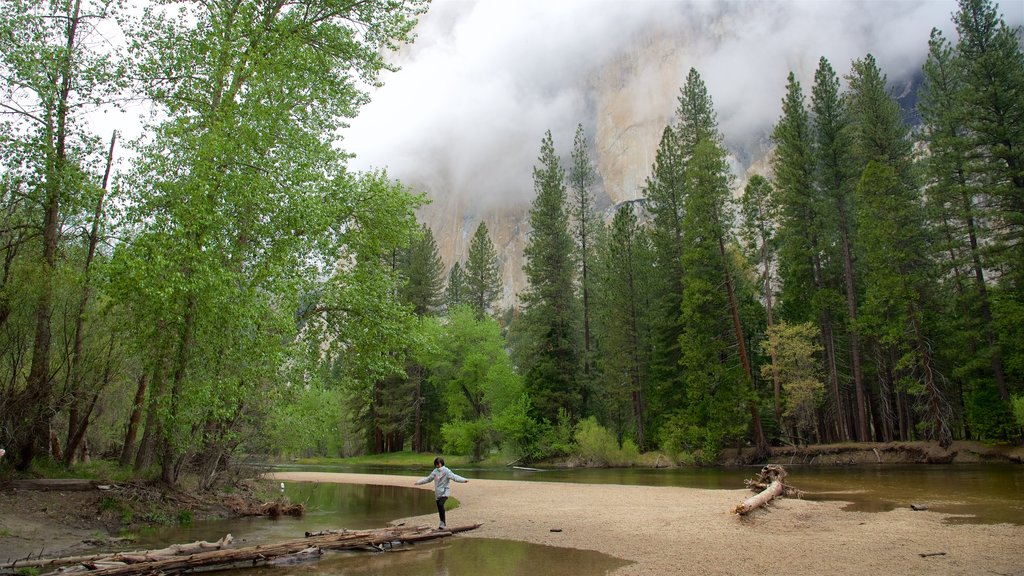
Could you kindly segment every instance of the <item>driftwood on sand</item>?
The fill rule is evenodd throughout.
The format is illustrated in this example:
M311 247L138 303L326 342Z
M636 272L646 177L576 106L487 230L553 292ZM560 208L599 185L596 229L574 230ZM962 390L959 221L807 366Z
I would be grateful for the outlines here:
M744 481L748 487L758 493L753 496L749 497L736 507L733 512L739 515L745 515L763 506L780 496L795 497L800 497L802 493L784 483L787 473L781 465L769 464L762 468L756 479Z
M24 560L1 565L0 568L12 569L25 568L54 568L50 575L74 573L92 576L119 576L154 575L171 576L197 570L210 571L236 567L278 563L317 557L325 550L367 550L384 551L406 544L446 537L456 533L477 529L481 524L476 524L437 530L433 530L425 526L402 526L368 530L342 530L328 531L281 543L230 549L231 539L230 534L216 543L200 542L174 546L159 550L111 553L60 558Z

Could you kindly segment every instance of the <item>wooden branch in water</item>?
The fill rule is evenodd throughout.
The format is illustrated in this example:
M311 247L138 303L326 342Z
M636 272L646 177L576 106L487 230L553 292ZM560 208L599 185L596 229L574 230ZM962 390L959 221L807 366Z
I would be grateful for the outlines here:
M199 541L187 544L177 544L158 550L146 550L115 553L107 552L84 555L55 558L38 558L21 560L0 564L0 568L30 568L53 567L79 563L93 563L110 562L133 563L144 562L150 559L179 555L188 555L206 551L219 550L230 546L234 539L230 534L214 543Z
M424 526L408 527L394 527L371 530L351 531L307 537L277 544L255 546L243 548L205 551L183 556L146 556L144 561L132 562L138 558L116 554L106 558L79 563L79 569L75 572L96 576L127 576L156 575L171 576L198 569L209 570L227 569L244 563L247 567L295 558L297 554L315 555L314 551L356 549L372 547L378 550L387 549L382 545L410 543L446 537L453 534L478 528L482 524L475 524L448 528L441 532ZM111 566L111 562L119 563ZM65 569L62 574L70 571Z

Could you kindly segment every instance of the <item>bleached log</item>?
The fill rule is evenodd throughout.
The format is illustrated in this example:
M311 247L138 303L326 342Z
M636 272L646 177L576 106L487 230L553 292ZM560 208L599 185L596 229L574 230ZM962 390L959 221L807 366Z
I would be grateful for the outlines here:
M385 544L413 542L450 536L454 533L478 528L480 524L452 527L444 531L436 531L424 526L387 528L372 530L355 531L304 538L278 544L254 546L245 548L205 551L183 556L155 557L149 561L118 566L110 566L88 571L89 576L119 576L160 575L169 576L197 570L215 570L228 568L244 561L248 565L266 564L277 558L290 557L300 553L311 554L310 547L322 550L360 549L370 546L378 550Z
M129 564L153 561L154 559L185 555L214 550L219 550L229 547L233 541L233 537L229 534L215 542L199 541L191 543L174 545L158 550L145 550L121 552L105 552L86 555L71 556L55 558L39 558L20 560L0 564L0 568L30 568L53 567L71 564L98 564L106 562L116 562Z
M776 497L782 494L784 486L781 480L778 479L771 482L766 489L759 493L748 498L734 509L734 513L741 515L745 515L758 508L765 505Z

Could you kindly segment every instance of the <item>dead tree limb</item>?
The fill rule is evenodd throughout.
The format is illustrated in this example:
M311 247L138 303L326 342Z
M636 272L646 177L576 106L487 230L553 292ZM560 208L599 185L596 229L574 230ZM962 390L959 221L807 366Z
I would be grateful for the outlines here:
M777 497L785 495L788 487L784 483L787 473L781 465L769 464L762 468L756 479L746 481L747 486L760 492L746 499L733 510L734 514L745 515L765 505ZM798 493L795 489L788 488Z
M71 572L93 576L148 576L153 575L172 576L197 570L209 571L227 569L240 565L251 566L273 563L279 560L289 561L301 555L316 556L315 550L353 550L371 547L377 550L385 550L397 545L446 537L456 533L478 528L482 524L475 524L438 531L425 526L384 528L372 530L344 531L338 533L307 537L277 544L263 545L234 549L212 550L181 556L148 556L141 558L118 554L98 560L78 563L77 567L47 574L54 576Z

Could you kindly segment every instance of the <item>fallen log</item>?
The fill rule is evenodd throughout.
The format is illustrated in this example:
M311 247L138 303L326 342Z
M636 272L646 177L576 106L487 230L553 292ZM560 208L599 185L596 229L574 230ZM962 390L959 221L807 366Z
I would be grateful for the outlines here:
M369 547L382 551L395 545L447 537L453 534L478 528L482 524L448 527L445 531L433 530L426 526L404 527L394 527L370 530L344 531L340 533L313 536L276 544L199 552L185 556L150 556L146 561L127 563L135 558L113 556L92 562L80 562L74 570L69 569L48 573L54 576L71 572L93 576L142 576L155 575L170 576L199 569L206 571L229 569L240 565L253 566L271 563L279 559L291 560L301 555L309 557L319 555L313 550L351 550ZM110 562L125 562L111 566Z
M747 486L762 490L759 493L746 499L733 510L734 514L745 515L765 505L777 497L784 495L787 487L784 483L787 473L781 465L769 464L762 468L757 479L746 481Z
M233 541L233 537L229 534L215 542L198 541L193 543L173 545L163 549L120 552L116 553L107 552L56 558L40 558L17 560L12 562L0 563L0 569L37 568L64 566L69 564L111 562L132 563L144 562L153 559L179 555L189 555L205 551L218 550L228 547Z
M741 515L745 515L766 504L776 497L781 495L783 491L783 485L781 481L775 480L763 491L746 499L734 509L734 513Z

